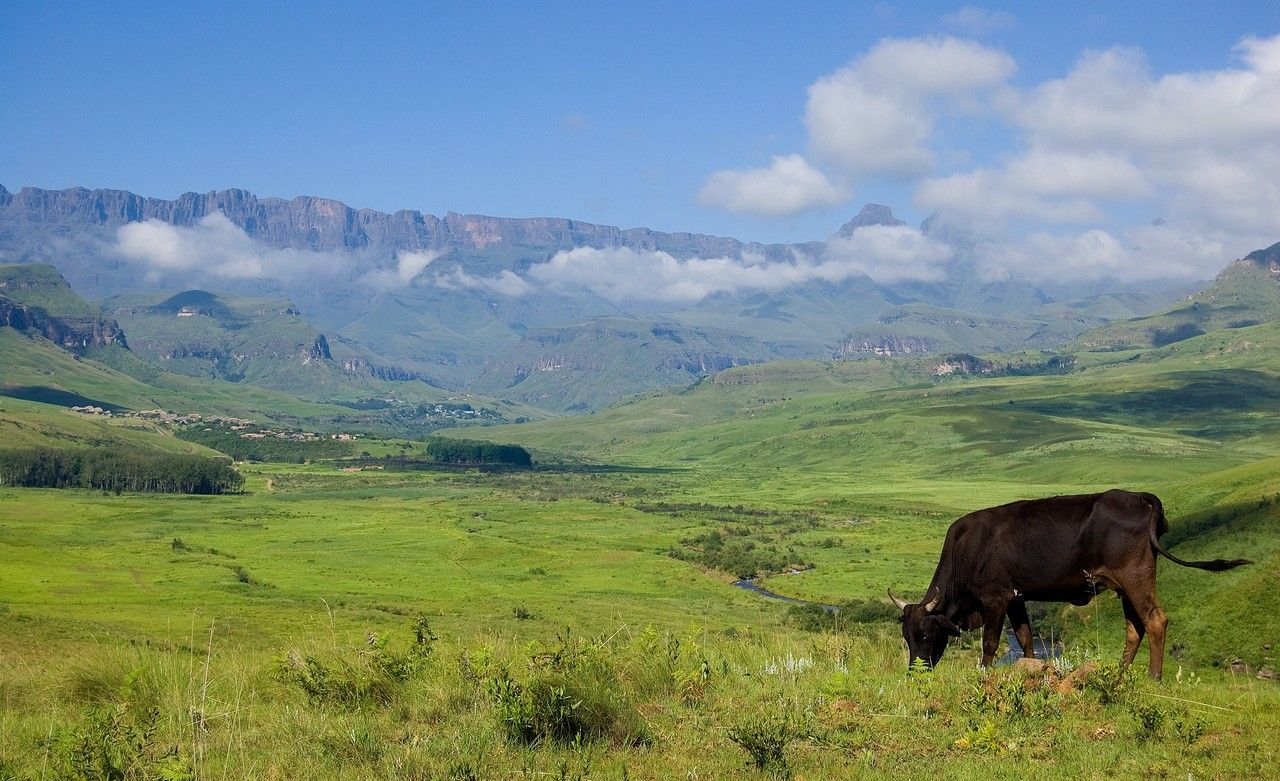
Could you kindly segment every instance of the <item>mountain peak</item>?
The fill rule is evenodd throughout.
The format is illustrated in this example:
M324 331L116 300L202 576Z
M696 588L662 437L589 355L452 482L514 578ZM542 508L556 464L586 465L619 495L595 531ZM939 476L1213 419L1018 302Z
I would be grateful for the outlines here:
M1264 249L1256 250L1245 256L1244 260L1252 262L1264 268L1276 269L1280 269L1280 241Z
M868 203L862 207L858 214L839 229L836 235L843 238L847 238L858 228L875 225L894 226L906 225L905 221L899 219L894 216L891 207L880 204Z

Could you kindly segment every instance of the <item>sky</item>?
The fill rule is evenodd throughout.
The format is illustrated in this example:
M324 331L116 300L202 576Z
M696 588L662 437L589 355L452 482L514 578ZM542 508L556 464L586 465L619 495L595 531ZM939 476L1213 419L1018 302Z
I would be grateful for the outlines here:
M935 209L982 251L987 276L1162 272L1195 277L1280 235L1280 3L1213 4L715 3L202 3L0 3L0 185L121 188L160 198L238 186L264 196L320 195L361 207L518 216L560 216L608 224L711 233L766 242L824 240L868 201L888 204L914 228ZM940 254L916 232L882 238L905 247L897 274Z

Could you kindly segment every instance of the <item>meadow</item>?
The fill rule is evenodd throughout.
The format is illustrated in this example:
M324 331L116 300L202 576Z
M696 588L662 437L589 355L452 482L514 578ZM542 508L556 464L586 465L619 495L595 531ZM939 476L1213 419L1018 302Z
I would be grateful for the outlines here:
M1254 673L1276 668L1280 626L1280 448L1273 326L1205 335L1152 352L1085 356L1083 370L1069 375L934 379L908 363L782 364L733 370L682 391L653 394L593 416L485 430L485 438L527 446L541 466L531 470L343 471L338 464L242 464L246 493L226 496L110 495L80 490L0 489L0 779L59 778L809 778L1227 778L1280 776L1280 686ZM764 573L773 591L824 603L918 595L929 580L946 526L965 511L1019 498L1113 487L1151 489L1164 499L1173 529L1164 541L1184 558L1249 556L1254 566L1211 574L1161 563L1158 588L1171 618L1165 682L1155 684L1115 668L1124 631L1115 597L1043 614L1042 630L1066 635L1066 653L1053 669L976 670L976 639L964 638L933 673L909 672L896 621L843 621L814 632L787 606L733 586L736 564L705 555L712 538L798 566L797 574ZM387 441L360 445L376 455L411 452L422 443Z

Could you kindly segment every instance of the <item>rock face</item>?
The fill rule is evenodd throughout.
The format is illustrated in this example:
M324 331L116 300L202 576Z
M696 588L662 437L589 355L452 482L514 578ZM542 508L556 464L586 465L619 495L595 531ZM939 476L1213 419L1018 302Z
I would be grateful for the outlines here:
M1254 251L1245 256L1244 260L1249 261L1274 273L1280 274L1280 243L1277 243L1267 248Z
M906 225L906 222L895 217L890 207L879 204L866 204L855 217L840 228L835 235L842 238L848 238L858 228L876 225L893 227Z
M936 365L934 372L935 376L942 376L954 374L989 374L997 371L997 366L993 362L980 359L972 355L958 354L945 357Z
M0 326L7 326L26 333L35 333L67 349L79 351L113 345L128 348L125 334L114 320L81 316L57 316L49 314L39 307L33 307L0 297Z
M746 250L773 259L789 259L791 245L747 243L731 238L681 232L667 233L641 228L624 229L562 218L505 218L449 212L442 218L409 209L390 213L369 209L356 209L334 199L306 196L290 199L262 198L240 189L184 194L173 200L150 198L121 190L73 188L59 191L25 187L14 194L0 186L0 227L13 237L24 229L51 225L116 227L131 222L153 219L180 226L192 226L210 214L221 213L251 236L275 247L393 251L458 248L480 250L496 246L536 246L562 250L582 246L624 246L639 250L660 250L681 255L694 254L704 257L737 256Z

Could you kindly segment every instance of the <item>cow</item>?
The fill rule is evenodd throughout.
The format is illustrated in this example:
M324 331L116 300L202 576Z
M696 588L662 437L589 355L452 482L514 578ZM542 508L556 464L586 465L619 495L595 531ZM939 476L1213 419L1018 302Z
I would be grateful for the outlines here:
M1167 621L1155 590L1157 554L1183 566L1219 572L1250 563L1246 560L1183 561L1166 551L1158 539L1169 530L1161 501L1154 495L1115 489L1095 494L1061 496L1017 502L972 512L953 522L947 532L935 574L921 602L912 604L888 594L901 611L902 631L913 665L920 659L930 670L939 662L950 639L964 631L983 626L982 667L991 666L1007 616L1025 657L1033 659L1032 634L1025 602L1050 601L1084 605L1109 588L1118 593L1127 623L1122 665L1132 663L1144 634L1148 637L1150 677L1161 678Z

